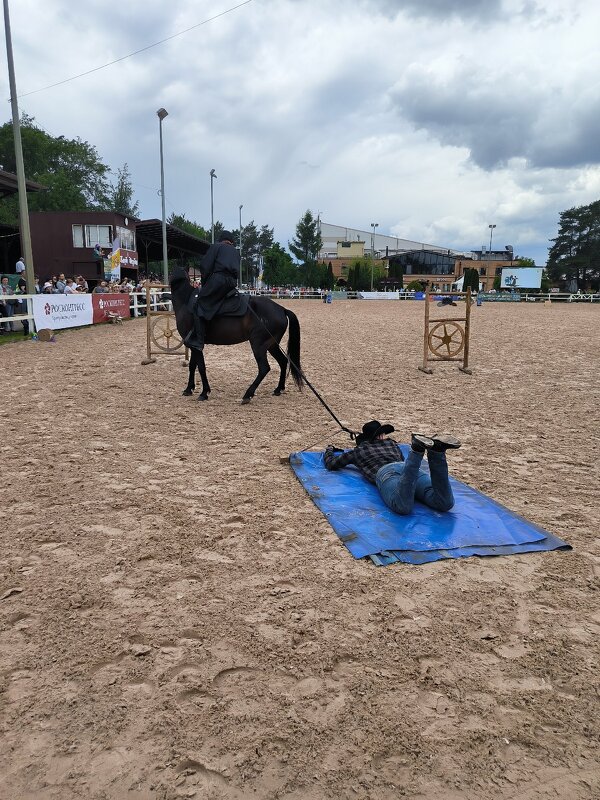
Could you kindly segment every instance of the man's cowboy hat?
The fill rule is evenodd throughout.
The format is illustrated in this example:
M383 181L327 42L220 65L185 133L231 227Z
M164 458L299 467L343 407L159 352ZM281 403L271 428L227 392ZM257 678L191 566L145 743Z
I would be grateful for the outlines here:
M362 429L362 433L357 436L356 444L360 444L366 442L373 442L379 435L392 433L395 429L391 424L381 424L378 420L373 420L364 424Z

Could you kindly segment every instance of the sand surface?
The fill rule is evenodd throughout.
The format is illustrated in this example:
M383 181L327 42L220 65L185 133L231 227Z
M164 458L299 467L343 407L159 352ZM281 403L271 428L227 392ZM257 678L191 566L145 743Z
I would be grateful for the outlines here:
M473 310L470 377L451 364L436 366L432 377L417 371L422 357L423 303L286 301L302 322L302 367L341 420L355 429L372 417L395 424L401 442L413 431L455 433L465 445L449 457L454 475L573 544L573 551L380 567L350 557L281 457L302 448L348 441L309 390L271 396L277 380L273 370L250 405L239 403L256 370L248 345L206 349L213 392L207 404L181 395L187 374L177 356L144 367L145 320L62 333L54 344L26 342L0 347L0 461L3 473L0 512L0 799L7 800L286 799L540 800L600 798L599 710L600 558L599 399L600 305L487 304Z

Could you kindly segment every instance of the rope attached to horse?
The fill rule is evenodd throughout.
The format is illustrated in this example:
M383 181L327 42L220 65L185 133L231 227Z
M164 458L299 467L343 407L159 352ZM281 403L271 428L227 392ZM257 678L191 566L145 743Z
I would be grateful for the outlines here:
M274 341L277 347L282 354L294 367L319 401L330 415L344 432L348 434L353 441L356 437L358 432L353 431L342 424L338 418L308 379L302 369L284 352L279 343L269 330L263 321L254 310L249 302L248 308L264 329Z

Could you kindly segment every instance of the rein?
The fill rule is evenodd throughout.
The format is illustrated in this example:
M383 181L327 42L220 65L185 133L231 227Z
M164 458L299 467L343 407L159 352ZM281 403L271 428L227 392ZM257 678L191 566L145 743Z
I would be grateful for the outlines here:
M248 307L251 312L268 334L275 342L279 350L282 354L294 367L303 380L326 410L344 432L348 433L352 441L356 438L357 433L346 427L341 422L329 406L310 382L301 368L284 352L279 343L269 330L261 318L256 313L249 302Z

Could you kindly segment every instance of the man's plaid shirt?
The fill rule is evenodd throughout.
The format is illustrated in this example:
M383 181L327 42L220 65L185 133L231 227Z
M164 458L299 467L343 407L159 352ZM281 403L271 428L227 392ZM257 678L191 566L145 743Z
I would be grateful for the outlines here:
M386 439L361 443L353 449L340 453L335 451L331 445L326 448L324 456L325 465L328 470L337 470L349 465L355 465L370 483L375 483L376 474L381 467L387 464L404 460L399 446L393 439Z

